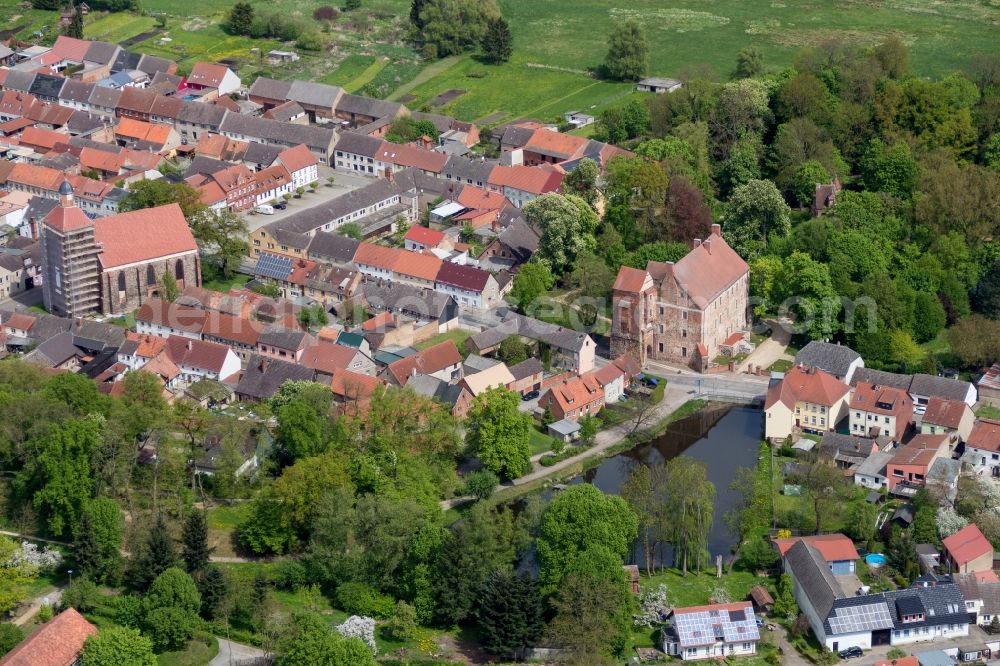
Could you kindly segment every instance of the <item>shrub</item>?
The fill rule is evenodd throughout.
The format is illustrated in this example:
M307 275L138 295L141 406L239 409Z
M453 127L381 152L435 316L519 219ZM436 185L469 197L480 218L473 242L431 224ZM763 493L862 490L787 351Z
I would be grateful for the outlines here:
M11 623L0 624L0 655L6 654L23 640L25 635L22 629L18 626Z
M332 21L336 19L339 13L337 8L330 6L322 6L313 11L313 18L318 21Z
M82 612L88 612L92 610L97 606L100 599L100 595L96 583L89 579L84 577L79 577L65 590L61 598L62 605L65 607L71 607Z
M304 32L297 38L296 45L303 50L318 51L323 50L324 44L322 37L317 32Z
M158 653L170 649L179 649L183 647L194 631L193 615L188 611L175 607L162 607L151 610L147 615L145 623L146 633L153 641L154 648Z
M308 573L305 566L299 560L289 559L279 561L275 568L274 574L274 578L276 586L282 589L289 590L295 590L305 585L308 577Z
M336 591L335 598L338 607L343 610L353 615L370 616L383 619L391 617L394 611L395 604L392 598L377 591L363 583L355 582L347 582L339 586Z
M37 620L42 623L47 622L53 618L54 612L52 605L45 604L40 607L37 614Z
M113 618L116 624L127 627L134 628L140 628L143 615L143 608L141 599L134 595L122 595L112 600L113 614Z
M478 500L483 500L491 496L499 483L498 477L492 472L488 470L482 470L469 474L466 480L465 489L465 493L473 496Z
M395 611L385 627L385 632L388 637L396 640L403 641L408 640L413 637L417 624L415 608L403 601L399 601L396 605Z

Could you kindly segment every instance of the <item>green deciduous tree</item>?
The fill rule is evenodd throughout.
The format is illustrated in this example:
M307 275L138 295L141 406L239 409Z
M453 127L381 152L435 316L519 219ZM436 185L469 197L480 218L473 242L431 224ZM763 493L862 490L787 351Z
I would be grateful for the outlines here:
M501 343L497 352L498 358L509 366L515 365L527 359L528 357L528 348L518 335L511 335L504 339Z
M526 221L541 232L537 254L540 260L546 263L554 275L558 276L569 270L578 254L587 250L593 250L596 244L594 235L598 222L597 215L589 205L582 199L573 195L564 195L549 193L532 200L523 209Z
M507 62L512 55L513 41L509 26L501 16L489 21L482 38L481 47L487 60L494 64L501 64Z
M483 587L478 615L478 625L483 637L483 645L490 653L505 656L527 647L535 645L542 636L544 625L542 602L538 582L525 575L518 575L511 571L498 570L490 574Z
M226 279L231 278L239 264L248 252L247 238L249 234L246 218L228 210L217 212L207 210L188 218L192 232L203 254L219 271Z
M160 607L151 610L145 614L144 631L151 639L155 650L159 652L181 649L192 636L195 624L194 616L187 611L176 607Z
M573 169L567 173L563 180L563 191L578 196L594 207L599 194L597 187L597 181L599 174L599 167L593 159L585 157L579 161Z
M82 666L155 666L157 661L153 651L152 641L134 628L112 626L101 629L98 634L87 638L82 653Z
M491 22L501 16L494 0L422 0L419 12L419 37L426 47L424 52L437 58L468 51L480 45Z
M554 281L552 273L548 265L542 262L529 262L520 268L514 279L511 292L511 298L522 312L527 312L538 297L544 294L552 288Z
M151 610L156 608L171 607L178 608L190 614L195 615L200 611L201 605L200 594L194 581L188 573L177 567L170 567L157 576L144 597L143 602L146 609Z
M568 569L589 546L603 547L621 559L627 554L629 545L637 535L638 519L622 498L605 495L590 483L572 486L556 495L545 511L537 541L541 580L548 589L555 590Z
M628 20L615 26L608 40L608 49L603 66L605 76L614 80L629 81L635 81L645 76L648 67L649 53L649 46L642 26L636 20Z
M179 204L185 217L190 223L195 216L206 211L206 207L201 201L201 197L198 191L186 183L174 183L165 179L143 180L131 184L127 195L123 197L119 205L119 210L125 212L161 206L173 203Z
M785 237L790 231L790 209L773 183L765 180L751 180L735 189L727 205L723 228L725 237L734 250L746 259L753 259L766 249L770 237Z
M0 624L0 655L5 655L24 639L25 635L22 629L18 626L12 623L7 622Z
M914 337L918 343L923 343L934 339L947 323L946 313L937 295L923 292L918 292L915 299L914 310Z
M606 655L611 654L620 655L626 644L631 628L631 610L632 600L626 589L623 575L616 581L598 578L585 574L571 573L560 583L552 602L556 615L549 625L547 633L551 641L563 647L573 664L611 664Z
M876 521L878 510L876 506L864 500L855 500L848 505L845 521L845 531L854 540L866 544L876 536Z
M830 182L830 175L822 164L814 159L801 164L794 176L793 185L794 196L800 207L804 208L811 205L815 197L816 185Z
M754 78L760 76L763 72L764 68L762 52L756 46L751 46L743 49L738 53L736 66L734 74L734 78Z
M838 316L841 309L841 302L833 287L828 267L818 262L801 252L794 252L783 261L781 270L776 275L772 296L781 309L794 315L798 330L813 339L829 339L839 328Z
M470 448L482 461L485 466L503 479L515 478L528 470L530 454L529 445L531 426L531 416L518 410L520 399L516 393L497 387L478 395L468 415L468 431L467 440Z
M279 645L278 666L376 666L376 662L370 649L358 638L346 638L331 630L326 619L317 615L300 613L293 616L291 620L291 630Z
M80 525L74 537L74 546L73 553L81 575L88 576L100 583L114 583L118 581L122 572L122 561L121 550L124 534L124 516L117 502L109 498L104 497L91 500L82 516ZM90 533L86 536L82 536L84 532Z
M96 584L88 577L81 576L73 580L73 583L66 588L62 595L61 600L62 606L71 607L81 612L90 612L101 602L101 595Z
M869 144L860 163L861 179L867 190L878 192L884 192L905 199L910 197L916 185L918 171L916 162L907 144L901 142L889 146L877 138Z

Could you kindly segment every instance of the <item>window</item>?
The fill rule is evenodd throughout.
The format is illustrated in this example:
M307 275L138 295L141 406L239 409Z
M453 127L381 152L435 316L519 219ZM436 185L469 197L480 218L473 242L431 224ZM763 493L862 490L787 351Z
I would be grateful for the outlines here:
M890 421L889 417L884 417L884 423L888 424Z
M688 318L688 314L685 310L682 314L682 319L686 320Z
M687 356L687 347L682 347L682 357L686 358ZM661 346L662 348L662 343Z
M752 649L752 644L748 642L744 642L742 645L742 650L744 651L748 651Z
M662 342L658 344L658 351L662 353L664 350L664 345Z

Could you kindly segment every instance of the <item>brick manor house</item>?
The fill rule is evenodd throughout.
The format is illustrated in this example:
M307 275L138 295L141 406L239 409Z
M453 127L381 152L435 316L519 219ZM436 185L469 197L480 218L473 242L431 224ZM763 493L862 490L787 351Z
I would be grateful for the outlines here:
M749 266L722 238L720 225L713 224L708 239L694 239L692 250L677 262L649 262L644 270L622 266L612 289L613 322L610 346L612 358L627 353L644 363L647 359L685 365L704 371L724 347L731 349L746 337L751 319L748 304L748 286Z

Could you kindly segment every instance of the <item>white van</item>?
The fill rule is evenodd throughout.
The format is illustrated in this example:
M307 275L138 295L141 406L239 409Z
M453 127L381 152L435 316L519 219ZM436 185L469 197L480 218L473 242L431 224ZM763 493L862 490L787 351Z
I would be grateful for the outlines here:
M257 207L257 211L262 214L267 215L274 215L274 210L273 206L266 204L262 204Z

